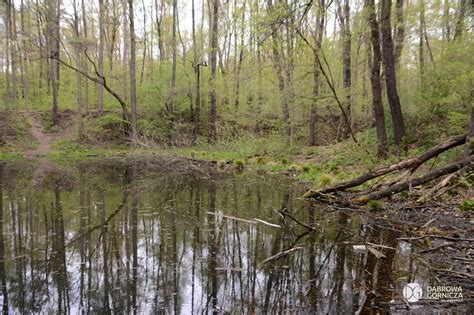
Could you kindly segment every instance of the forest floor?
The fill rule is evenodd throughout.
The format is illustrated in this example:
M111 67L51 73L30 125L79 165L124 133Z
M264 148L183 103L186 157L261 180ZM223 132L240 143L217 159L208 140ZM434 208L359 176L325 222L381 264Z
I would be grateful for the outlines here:
M56 142L59 135L54 135L50 133L46 133L43 128L39 115L39 113L35 112L29 112L25 113L26 118L27 117L31 127L30 131L32 136L33 136L37 143L37 147L29 150L25 153L29 156L36 156L42 154L46 154L50 152L52 144Z

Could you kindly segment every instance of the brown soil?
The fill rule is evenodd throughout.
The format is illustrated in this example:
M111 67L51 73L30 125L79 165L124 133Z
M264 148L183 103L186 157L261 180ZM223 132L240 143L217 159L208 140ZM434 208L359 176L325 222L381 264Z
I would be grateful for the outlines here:
M75 134L76 130L76 126L68 121L66 127L58 132L50 133L46 133L41 122L41 116L39 112L35 112L25 112L25 118L27 118L30 123L31 127L30 131L32 135L36 140L38 144L36 148L28 151L25 153L29 156L33 156L42 155L46 154L50 152L53 144L57 141L61 139L65 139L70 138ZM71 117L67 116L65 120L70 120Z
M39 114L34 112L26 114L31 126L31 133L38 143L38 146L34 149L28 151L26 155L34 156L47 153L51 151L51 146L54 141L52 135L45 133L42 126Z

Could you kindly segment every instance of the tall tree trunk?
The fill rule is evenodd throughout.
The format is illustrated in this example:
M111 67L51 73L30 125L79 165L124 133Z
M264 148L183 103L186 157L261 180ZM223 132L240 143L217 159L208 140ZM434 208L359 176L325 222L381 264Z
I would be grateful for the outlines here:
M199 131L200 117L201 101L200 78L200 65L198 53L198 49L196 40L195 23L195 0L192 0L192 30L193 52L193 66L195 74L195 85L196 89L195 93L195 102L196 102L194 115L194 123L192 137L192 146L196 142Z
M382 158L386 158L386 153L387 139L383 106L382 103L382 94L380 77L381 57L379 26L376 17L374 5L374 0L365 0L365 6L367 10L367 14L370 27L372 50L372 54L373 58L371 64L371 75L372 99L372 107L375 121L378 145L378 156Z
M136 144L138 140L137 119L137 110L136 87L136 43L135 34L134 19L133 0L128 0L129 8L130 34L130 92L131 114L131 133L132 143Z
M448 41L450 40L451 34L450 23L450 19L449 8L450 10L449 0L444 0L443 14L442 18L443 34L443 40Z
M158 43L160 60L163 61L166 59L164 48L163 39L163 5L162 3L159 7L158 4L158 0L155 0L156 19L156 23L158 39ZM160 12L157 11L160 9Z
M217 98L216 83L217 63L218 41L218 26L219 4L219 0L213 0L212 10L213 8L212 20L211 43L210 61L211 65L210 90L210 126L208 139L210 143L217 139L216 129L217 109Z
M169 113L173 113L174 109L174 104L176 84L176 77L177 55L177 39L176 35L177 35L176 31L177 21L177 0L173 0L173 14L172 37L172 65L171 82L171 86L168 104L167 107Z
M85 8L85 0L81 0L82 16L82 23L83 35L84 41L87 41L88 34L87 31L86 11ZM85 113L89 113L89 84L88 80L84 80L84 109ZM88 64L87 60L83 60L82 65L82 70L86 73L88 73ZM82 48L84 52L87 50L87 44L83 44Z
M58 109L59 83L59 71L60 69L58 60L60 56L59 41L60 32L59 25L59 15L60 9L58 0L52 0L48 2L48 35L49 39L48 41L50 61L49 60L50 68L50 76L52 84L53 92L53 103L52 118L54 126L59 124Z
M381 0L381 20L382 42L382 49L386 83L387 96L390 107L394 134L394 142L396 146L400 145L405 133L405 126L398 93L397 88L394 57L393 52L393 44L391 32L392 32L390 20L391 16L391 0Z
M127 86L128 86L127 73L129 66L128 62L130 57L129 50L129 40L130 42L129 33L129 23L127 14L127 6L128 8L127 0L123 0L123 42L123 53L122 60L123 74L123 78L122 82L123 84L124 100L128 100L129 96Z
M143 84L145 68L145 64L147 51L147 41L148 43L147 36L146 25L147 19L145 2L146 1L142 0L143 14L143 42L142 59L142 63L140 75L140 86Z
M288 100L288 96L286 92L286 84L285 79L283 75L283 58L279 50L280 49L279 45L282 41L279 35L279 30L275 24L276 23L271 23L272 49L273 60L273 64L275 69L278 82L278 87L280 92L281 98L281 103L283 115L283 121L285 125L286 130L286 134L289 136L291 132L289 124L289 115ZM274 9L273 5L272 0L267 0L268 8L268 14L270 15L274 14Z
M21 15L20 13L21 21L21 26L22 48L22 64L23 92L23 96L25 108L29 108L29 82L28 59L29 61L28 54L29 50L27 44L28 43L27 39L27 35L25 27L25 18L29 16L25 11L25 7L24 0L21 0Z
M43 36L41 18L39 0L36 0L35 6L36 16L37 35L39 52L40 56L44 56L43 50L44 48ZM38 94L39 94L42 88L43 76L43 67L44 63L43 59L39 61L39 65L38 90Z
M104 20L106 8L105 8L103 0L99 0L99 49L98 56L99 54L98 66L100 75L103 76L104 74L104 55L105 29ZM103 87L100 83L98 86L98 114L102 116L103 110Z
M396 29L395 36L394 51L395 67L398 72L399 67L401 55L403 47L405 34L405 26L404 15L403 10L404 0L396 0Z
M73 21L75 31L76 39L77 43L74 44L75 48L76 60L77 68L80 69L82 68L80 60L81 60L81 48L79 43L78 43L80 38L79 21L77 6L77 0L73 0L74 19L74 23ZM80 73L76 72L77 89L76 94L77 92L77 111L79 115L82 115L82 78Z
M7 8L7 15L9 15L8 19L10 23L9 28L10 34L8 34L10 43L11 69L12 92L13 106L14 110L18 110L18 106L17 77L17 73L16 64L17 60L16 55L16 36L15 9L13 3L9 0Z
M342 40L342 50L343 72L343 84L345 100L344 99L345 106L344 110L350 122L351 106L351 45L350 15L349 0L344 0L344 4L342 8L340 1L336 1L337 5L337 11L339 18L341 30ZM343 113L340 117L339 132L338 136L341 137L341 136L345 137L348 133L349 125L348 127Z
M240 38L240 48L239 55L236 72L236 79L235 96L234 105L236 110L238 110L239 105L240 91L240 76L242 67L244 51L244 42L245 20L246 0L243 0L242 9L241 23ZM234 37L237 38L237 32ZM237 49L237 45L235 45L235 49ZM237 16L234 18L237 19Z
M309 135L309 146L315 146L317 141L316 137L317 115L317 99L319 96L320 75L320 71L318 65L318 54L321 49L322 41L324 33L325 14L325 10L323 9L325 5L325 0L318 0L318 13L317 20L315 37L316 47L315 51L313 51L314 55L313 70L313 87L312 94L313 98L311 106L310 116Z
M5 20L6 35L4 39L6 48L5 51L6 58L5 75L6 76L5 81L6 86L5 97L5 107L6 111L9 111L10 109L11 94L10 93L10 68L11 64L10 59L10 40L9 36L10 32L10 26L11 12L9 7L10 3L9 1L6 6L6 22Z
M419 23L419 30L418 34L419 40L419 70L420 90L421 94L423 94L424 88L424 72L425 68L424 55L424 37L425 11L424 0L419 0L419 6L420 4L419 10L420 14Z
M456 24L454 36L454 38L452 39L456 40L462 37L464 32L465 32L466 22L465 23L466 15L466 11L467 1L465 0L460 0L459 5L459 11L458 18Z

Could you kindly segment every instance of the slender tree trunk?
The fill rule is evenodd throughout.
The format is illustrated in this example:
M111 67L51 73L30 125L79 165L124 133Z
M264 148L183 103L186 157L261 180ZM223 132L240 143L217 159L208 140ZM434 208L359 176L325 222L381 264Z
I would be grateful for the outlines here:
M37 35L39 52L40 56L44 56L43 49L44 49L43 34L41 26L42 26L41 20L39 0L36 0L35 6L36 16ZM39 94L42 88L43 78L43 67L44 63L43 59L39 61L39 66L38 89L37 93Z
M15 9L13 3L9 0L7 8L7 15L9 15L8 19L10 23L9 28L10 34L8 34L10 43L11 66L11 70L12 92L13 106L14 110L18 110L18 106L17 79L17 73L16 64L17 60L16 55L16 36Z
M239 105L240 91L240 76L242 67L244 51L244 42L245 20L246 0L244 0L242 6L241 26L240 35L240 48L239 55L236 72L236 79L235 96L234 105L236 110L238 110ZM235 34L235 38L237 38L237 34ZM237 45L235 45L235 49L237 49ZM235 18L237 19L237 15Z
M48 2L48 35L49 39L48 41L50 61L49 60L50 68L50 76L52 84L53 92L53 106L52 115L53 125L59 125L58 107L59 85L59 71L60 69L58 60L60 56L59 41L59 35L60 37L59 28L59 15L60 9L58 0L52 0Z
M135 55L136 51L134 19L133 0L128 0L129 8L130 34L130 92L131 114L131 120L132 142L134 145L138 141L137 118L137 110L136 87L136 57Z
M209 142L214 142L217 138L216 124L217 116L217 96L216 85L217 63L218 41L218 26L219 4L219 0L213 0L212 10L213 8L212 20L211 43L210 61L211 65L210 90L210 119L209 123L210 125L209 134L208 138Z
M147 41L148 43L147 36L146 25L147 19L145 2L146 1L142 0L143 14L143 43L142 62L140 78L140 86L143 84L145 68L145 64L147 51Z
M87 29L86 13L85 6L85 0L81 0L82 14L82 25L84 41L87 41L88 34ZM89 113L89 84L88 80L84 80L84 110L86 114ZM83 60L82 65L82 70L86 73L88 73L88 64L87 60ZM87 44L83 44L82 48L84 52L87 50Z
M28 57L28 52L29 50L27 44L28 43L27 39L27 35L25 27L25 17L28 17L25 11L25 7L24 0L21 0L21 15L20 13L21 21L21 26L22 48L22 66L23 72L22 70L23 86L23 96L25 108L29 108L29 84Z
M450 23L450 19L449 8L450 10L449 0L444 0L443 14L442 18L443 32L443 38L445 41L449 41L451 36Z
M397 71L399 70L400 60L404 42L405 32L405 26L404 15L403 10L404 0L396 0L396 15L397 19L396 20L394 50L395 67Z
M336 1L337 5L337 13L339 18L342 38L342 50L343 72L343 76L344 100L345 105L343 110L344 110L349 121L351 120L350 116L351 112L351 41L350 18L350 11L349 0L344 0L344 4L342 8L340 1ZM344 137L345 139L349 127L346 122L343 114L341 114L339 126L338 137L340 139Z
M316 45L316 50L312 52L314 53L313 72L313 89L312 94L313 98L311 106L310 116L309 135L309 146L315 146L317 142L316 136L317 116L317 99L319 96L320 75L320 71L318 65L318 54L321 49L322 42L324 33L325 13L323 9L325 5L325 0L318 0L318 15L317 19L315 39Z
M103 0L99 0L99 50L98 54L99 54L98 66L100 75L103 76L104 74L104 58L105 26L105 22L104 20L106 8L105 8ZM102 116L103 110L103 86L99 84L98 87L98 114Z
M371 74L372 98L372 107L375 121L378 145L378 153L379 157L384 158L386 157L386 153L387 139L383 106L382 103L382 94L380 77L381 57L380 41L379 28L376 17L374 5L374 0L366 0L365 5L371 31L371 35L372 53L373 59L371 63Z
M6 75L5 82L6 86L5 97L5 107L6 111L9 111L10 109L11 94L10 93L10 65L11 67L10 58L10 36L9 38L11 24L10 23L11 16L11 12L9 7L10 3L8 2L5 9L6 9L6 17L5 26L6 30L5 35L6 35L4 39L6 48L5 51L6 58L5 77Z
M163 18L163 5L158 6L158 0L155 0L156 19L156 23L158 39L158 44L160 56L160 60L163 61L166 59L163 42L163 32L162 28ZM160 7L160 12L158 12L158 11Z
M79 115L82 115L82 78L80 73L76 72L77 89L76 94L77 92L77 111ZM77 0L73 0L74 20L74 26L76 38L76 41L79 41L80 38L79 21L77 6ZM79 42L74 44L75 48L76 60L77 68L80 69L82 68L80 60L81 60L81 50Z
M394 135L394 142L396 146L400 145L405 133L405 126L398 93L397 88L394 57L393 52L393 43L391 33L392 32L390 20L391 14L391 0L381 0L381 20L382 42L382 49L386 83L387 96L389 103L391 112Z
M124 73L122 83L123 83L124 99L128 100L129 96L127 86L128 86L127 73L129 66L128 62L130 57L129 50L129 25L127 9L128 6L127 1L129 0L123 0L123 42L123 54L122 59L123 75Z
M192 0L192 30L193 52L193 66L195 74L195 85L196 89L195 93L195 102L196 102L194 115L194 124L192 136L192 146L196 142L199 131L200 117L201 100L200 79L200 65L198 53L198 49L196 40L195 23L195 0Z
M177 17L177 0L173 0L173 14L172 37L172 64L171 83L171 87L168 104L167 108L169 113L173 113L174 109L174 104L176 84L176 77L177 55L177 39L176 35Z
M285 79L283 75L283 59L281 56L279 49L279 43L282 43L279 36L279 30L275 24L276 23L271 23L272 49L273 60L273 64L275 69L278 82L278 86L280 93L281 97L281 101L283 116L283 121L285 125L286 130L286 134L289 136L291 132L289 124L289 115L288 100L288 96L286 92L286 84ZM274 14L274 9L273 5L272 0L267 0L268 6L268 14L270 15Z
M425 68L424 55L424 35L423 37L424 32L425 16L425 11L424 0L419 0L419 5L420 19L418 36L419 38L419 70L420 90L421 94L423 94L424 88L424 72Z
M467 1L465 0L460 0L459 5L459 11L458 18L456 24L454 36L454 38L452 39L456 40L462 37L464 32L465 32L466 24L465 20L466 18L466 13Z

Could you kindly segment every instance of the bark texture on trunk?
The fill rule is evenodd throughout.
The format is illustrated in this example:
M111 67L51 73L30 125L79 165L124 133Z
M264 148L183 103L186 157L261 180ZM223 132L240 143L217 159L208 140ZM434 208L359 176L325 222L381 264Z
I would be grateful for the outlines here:
M381 20L382 42L383 61L384 65L385 73L387 96L390 107L394 137L394 142L397 146L401 144L402 139L405 134L405 126L398 93L395 69L395 63L393 51L393 42L391 33L392 33L390 20L391 16L391 10L392 0L381 0Z
M380 77L381 58L379 27L376 17L374 5L374 0L366 0L366 8L370 27L372 50L372 54L373 58L371 64L371 76L370 76L372 91L372 106L376 129L378 146L378 156L382 158L386 158L387 139L384 112L382 102L382 93Z
M217 114L217 97L216 84L217 64L218 42L218 27L219 5L219 0L213 0L212 11L212 20L211 43L210 61L211 65L210 92L210 119L209 134L208 138L209 142L214 142L217 138L216 124Z

